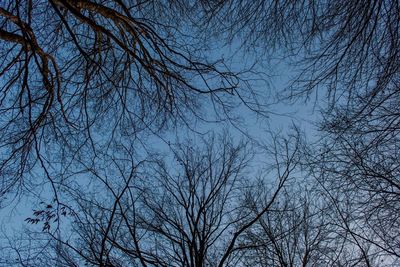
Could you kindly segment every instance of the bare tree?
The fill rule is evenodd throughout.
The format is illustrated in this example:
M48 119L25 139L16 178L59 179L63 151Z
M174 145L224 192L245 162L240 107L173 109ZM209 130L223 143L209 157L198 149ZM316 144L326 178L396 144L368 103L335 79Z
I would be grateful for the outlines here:
M249 175L255 175L251 168L252 154L249 145L244 142L234 146L231 139L225 136L221 139L213 138L204 140L204 145L196 147L189 144L180 144L175 147L173 159L155 159L137 163L133 155L127 152L131 157L115 157L112 164L102 168L96 165L86 166L77 173L94 176L88 189L81 184L79 188L63 188L70 193L69 206L63 209L59 217L55 216L57 209L48 205L28 219L29 223L43 226L43 232L32 233L36 248L41 247L39 240L47 240L42 246L42 254L35 259L39 261L48 258L46 262L63 266L79 266L84 263L95 266L235 266L242 260L243 252L252 248L242 246L242 238L273 206L298 163L298 145L283 146L288 150L277 151L273 160L277 163L268 175L271 180L269 184L270 191L264 193L265 200L256 213L247 200L258 184L253 184ZM26 251L15 249L23 258L15 263L29 262Z
M269 151L263 151L264 155L274 162L270 170L271 180L270 184L271 191L265 194L265 200L257 212L253 212L248 202L248 198L259 184L254 184L254 179L247 178L245 171L249 172L248 163L247 146L241 145L234 147L226 137L221 142L206 141L204 151L196 149L187 145L179 148L175 155L178 163L183 168L181 172L174 175L162 164L158 170L159 176L158 183L151 188L161 188L154 196L155 189L148 189L149 195L144 197L144 218L150 216L151 220L145 224L152 233L154 240L152 249L160 259L169 259L166 265L189 266L236 266L241 260L242 252L252 248L242 246L240 241L247 230L251 229L272 207L298 164L299 136L294 136L288 140L275 137Z
M316 184L313 189L305 185L287 184L277 200L268 212L259 220L257 224L248 231L242 240L243 246L251 247L243 256L244 266L377 266L381 262L390 263L392 259L384 256L381 251L358 236L354 226L355 221L351 215L352 206L345 210L343 203L336 203L320 190ZM254 201L253 207L256 213L260 201Z
M396 186L397 180L394 166L390 156L386 157L376 146L373 151L366 150L361 155L359 150L364 144L353 138L339 139L323 147L319 156L313 159L316 161L310 164L313 168L313 172L325 195L331 202L336 211L335 217L338 221L338 225L345 234L363 255L364 260L368 257L383 260L383 262L398 262L399 256L398 244L399 240L398 227L399 222L398 213L399 200Z
M187 22L179 20L187 17L187 5L180 1L119 1L19 0L15 1L2 1L0 8L0 74L2 81L0 86L1 96L0 122L1 146L0 172L3 178L0 189L1 195L14 190L32 190L32 184L40 183L30 179L36 171L47 177L46 183L58 183L54 179L63 163L74 160L78 156L95 157L98 150L102 150L115 140L128 137L134 140L141 131L153 134L159 134L170 126L183 125L191 129L193 120L214 121L232 119L228 114L234 102L232 95L239 101L245 101L252 93L246 89L241 92L240 77L229 71L222 61L205 56L203 43L195 41L195 36L188 36ZM203 106L209 108L206 116Z
M327 266L325 253L329 251L328 241L330 241L331 227L330 223L326 214L328 210L318 209L314 201L321 201L320 199L312 200L310 192L297 190L291 185L286 187L272 207L270 211L265 214L254 227L247 232L243 242L254 248L247 254L248 262L246 266ZM260 202L254 202L254 209L256 213L259 208Z
M399 1L266 1L227 0L202 2L204 13L210 15L206 25L212 29L225 32L229 41L241 35L246 46L260 52L260 48L270 54L277 53L296 62L300 73L284 96L293 99L307 99L313 96L324 95L323 101L315 102L322 110L322 119L319 125L323 139L319 155L314 162L321 163L324 170L323 181L329 183L328 190L338 190L354 205L358 215L357 220L365 230L364 243L368 239L380 247L383 253L398 256L399 232L399 175L399 111L400 29L399 25L400 17Z
M252 0L191 1L19 0L0 3L0 207L7 198L23 191L40 195L41 191L51 192L51 199L38 204L28 222L32 224L42 223L44 232L35 239L39 244L35 247L9 243L5 250L17 252L17 264L30 265L29 260L40 262L38 247L45 247L50 264L79 265L83 263L104 266L146 265L219 266L255 263L246 257L256 255L257 264L300 265L372 266L379 260L398 262L400 237L399 120L399 56L400 10L398 0L350 1L310 1ZM178 164L172 166L150 155L148 136L162 137L163 131L179 126L196 131L196 122L232 121L231 111L241 102L254 111L259 111L258 95L235 73L231 72L223 60L212 59L206 41L213 41L214 32L231 44L238 40L248 49L267 56L278 54L296 62L300 74L284 94L284 100L308 99L314 95L323 115L319 125L323 137L314 151L303 154L309 171L317 181L305 187L320 189L320 198L310 203L309 195L300 194L298 199L289 198L295 189L287 187L287 179L298 167L298 139L275 142L269 154L275 159L275 186L266 196L251 194L245 189L253 184L240 176L247 167L246 146L234 146L226 140L216 147L212 140L200 149L184 145L172 148ZM60 234L68 224L76 231L70 238ZM330 209L321 208L319 201L330 204ZM321 91L326 98L317 98Z
M238 36L250 49L254 48L260 54L260 48L267 52L283 54L284 57L291 57L298 62L303 70L297 82L299 86L292 87L291 96L306 95L319 88L328 90L329 103L333 105L343 103L363 95L370 98L386 89L395 87L398 82L399 69L398 65L399 53L399 20L400 14L397 1L378 0L374 1L286 1L274 0L268 1L224 0L222 1L205 1L201 7L208 19L206 26L218 32L224 32L229 42Z

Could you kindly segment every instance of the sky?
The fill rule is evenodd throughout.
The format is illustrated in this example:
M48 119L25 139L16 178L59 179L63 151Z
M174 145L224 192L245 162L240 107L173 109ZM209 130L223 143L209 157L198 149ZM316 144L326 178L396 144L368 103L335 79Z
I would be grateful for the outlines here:
M267 116L258 116L252 111L242 104L238 105L232 113L240 116L240 124L234 124L226 123L221 128L221 123L199 123L192 128L201 133L221 133L227 130L236 140L240 140L244 133L260 141L267 141L269 131L285 133L289 131L295 123L305 133L307 138L312 138L316 134L316 130L313 124L317 116L317 109L312 102L299 101L295 103L282 102L276 99L276 94L290 85L290 81L296 76L296 68L282 58L276 58L269 61L259 57L257 53L240 50L238 42L228 45L223 45L221 40L221 44L216 44L210 55L216 59L223 57L231 59L227 62L230 69L235 70L242 70L251 66L257 74L245 74L246 78L250 78L250 86L257 91L264 97L261 101L268 104L265 108ZM1 210L1 224L5 233L9 233L13 229L18 231L19 228L26 226L25 219L32 214L32 206L37 200L26 198L21 200L15 201L12 204ZM179 140L191 139L195 142L196 138L194 134L189 131L183 131L179 127L172 131L164 133L159 136L148 136L147 141L155 151L168 151L168 145L176 142L178 137ZM212 113L212 107L205 104L203 108L206 112ZM48 189L44 189L41 194L41 197L45 197L47 193Z
M247 134L256 140L262 142L268 142L269 132L287 133L295 123L305 133L307 138L312 138L316 132L313 124L317 115L315 106L310 102L299 101L293 104L276 99L276 93L280 92L290 84L290 80L297 74L295 67L283 59L278 58L266 61L255 52L238 51L239 43L234 43L228 47L221 44L215 44L215 48L210 53L210 57L216 59L223 57L231 59L225 63L233 70L242 70L252 66L255 73L244 75L250 80L249 84L254 90L259 91L263 99L259 99L261 104L265 104L266 116L257 116L242 103L237 105L232 113L240 118L238 123L206 123L198 122L193 128L196 132L221 134L225 131L229 131L230 135L237 141L243 138L243 134ZM26 227L40 231L42 225L28 225L24 219L32 216L33 210L40 206L40 201L46 199L51 202L52 193L49 183L38 192L39 196L33 195L24 197L11 202L7 207L1 207L0 214L0 232L9 237L23 235ZM174 130L157 135L146 136L146 141L152 151L155 152L168 154L170 144L189 139L195 143L199 140L194 133L178 127ZM210 103L204 103L203 109L206 113L213 114L213 109ZM265 158L256 158L256 164L264 164ZM36 175L40 176L44 174L38 171ZM83 180L82 186L87 186ZM143 149L143 154L147 153Z

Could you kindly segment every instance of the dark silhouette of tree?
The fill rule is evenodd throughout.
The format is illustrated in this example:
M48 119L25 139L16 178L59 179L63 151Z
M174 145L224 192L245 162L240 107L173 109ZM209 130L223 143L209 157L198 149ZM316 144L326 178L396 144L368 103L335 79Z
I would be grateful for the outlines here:
M258 53L263 50L270 56L277 53L295 62L301 72L283 96L290 99L308 99L315 96L316 104L322 111L322 118L319 125L323 139L320 154L314 161L320 163L324 182L329 184L329 190L340 190L357 209L357 222L365 232L363 243L367 239L387 253L398 257L399 229L399 204L399 125L400 119L398 109L399 103L400 45L400 16L399 1L265 1L226 0L204 2L202 8L205 14L210 14L206 26L218 32L224 32L229 41L239 36L246 46Z
M370 1L289 1L272 0L270 1L224 0L222 1L206 1L202 7L204 14L208 19L206 26L218 32L224 32L229 41L239 36L244 38L240 38L249 49L259 47L269 53L278 53L298 61L303 71L290 92L291 96L308 96L316 89L326 90L331 105L345 103L360 96L372 98L379 92L398 86L399 28L400 13L398 7L398 1L388 1L384 0Z
M396 167L388 167L393 163L391 156L386 156L376 146L373 151L365 151L360 155L358 150L365 144L358 143L354 137L338 139L322 148L320 153L310 165L314 174L317 178L318 182L325 192L327 197L335 208L338 224L350 239L358 246L358 250L365 249L364 258L368 256L382 258L386 261L393 260L398 261L400 255L397 245L399 241L398 226L399 222L398 211L399 200L396 185L398 177L394 173Z
M146 130L147 134L158 134L172 126L181 125L191 128L193 121L220 121L232 119L228 114L235 100L246 101L249 106L254 104L247 101L251 94L248 88L241 93L246 84L239 85L240 77L229 71L222 61L206 57L202 43L188 37L185 23L175 16L180 13L182 19L186 17L186 8L181 1L75 1L65 0L19 0L2 2L0 8L0 32L1 48L0 52L1 100L0 121L1 149L0 170L3 180L0 191L1 195L19 189L30 188L30 178L39 166L49 183L57 184L51 169L58 168L62 162L73 161L80 153L88 158L114 141L123 137L137 138L138 134Z
M254 227L246 233L246 237L243 242L255 248L247 255L248 261L247 266L330 266L327 259L333 252L331 246L333 239L333 228L329 216L329 210L325 207L320 209L316 206L318 202L322 202L319 198L313 199L310 192L304 191L293 186L287 186L272 207L270 211L265 214ZM254 209L256 213L261 203L254 201Z
M316 186L300 185L297 180L295 184L287 184L269 211L263 215L257 223L247 232L242 241L243 246L248 246L252 248L243 255L243 266L378 266L382 259L389 263L387 256L368 242L364 242L354 231L351 206L344 210L345 204L334 201ZM255 213L262 206L262 202L255 198L253 206Z
M71 188L70 210L66 208L61 211L60 220L66 223L70 222L69 234L59 234L61 230L54 221L56 210L48 206L42 211L36 211L33 217L28 219L29 223L43 225L43 233L35 233L37 240L47 240L40 251L40 255L26 254L26 250L17 250L22 259L17 259L17 263L45 261L54 265L79 266L84 263L95 266L234 266L241 261L242 251L247 251L251 247L243 247L240 240L273 206L285 184L289 180L298 163L298 140L275 139L275 145L285 149L274 152L270 176L274 180L270 184L270 191L266 192L264 201L255 212L247 201L259 185L252 183L249 177L252 155L249 145L245 143L234 145L228 136L220 138L203 139L203 146L193 146L189 144L180 144L175 147L173 159L167 160L155 159L144 162L135 162L134 158L114 158L113 164L102 170L97 170L92 167L86 169L88 175L93 175L99 183L88 193L86 188ZM33 247L40 247L39 243Z
M215 266L256 265L298 266L374 266L379 262L396 264L400 255L400 227L399 118L400 6L398 0L346 1L219 0L201 1L17 0L0 2L0 207L5 206L7 198L24 192L41 195L41 191L51 192L51 199L37 204L27 223L41 225L43 233L31 232L27 243L10 240L0 250L16 258L1 264L78 266L83 263L103 266L150 265ZM227 121L237 128L232 112L241 103L252 111L260 113L259 95L243 79L242 73L231 72L224 59L214 59L208 45L223 40L235 47L239 42L246 52L258 59L279 56L296 65L299 74L284 92L277 92L279 101L314 100L322 115L318 123L322 138L299 157L299 137L281 141L272 136L272 149L262 155L275 159L275 179L262 178L258 189L245 174L249 164L246 145L235 146L225 138L217 145L213 139L198 149L194 144L175 146L163 139L164 132L182 128L197 132L198 123ZM157 136L178 160L172 166L150 149L151 136ZM301 171L313 177L303 192L286 181L304 159ZM66 226L71 227L71 236L63 235ZM274 186L269 192L263 185Z

